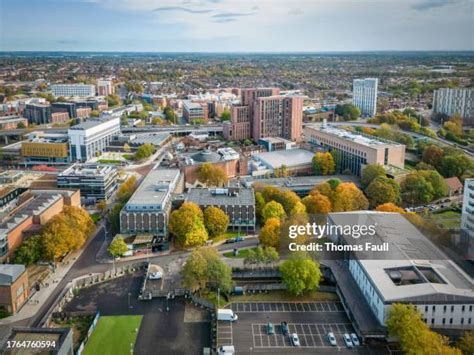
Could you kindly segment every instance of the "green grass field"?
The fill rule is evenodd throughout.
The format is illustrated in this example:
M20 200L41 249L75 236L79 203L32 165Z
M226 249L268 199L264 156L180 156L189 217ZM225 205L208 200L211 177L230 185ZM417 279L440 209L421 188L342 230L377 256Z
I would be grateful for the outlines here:
M236 256L235 257L233 251L227 252L223 254L225 257L237 259L239 258L243 258L247 257L250 251L250 250L254 250L257 248L253 248L249 249L242 249L238 250L238 255Z
M130 353L131 343L135 344L136 339L140 325L143 316L100 316L97 326L88 342L87 343L83 354L88 355L122 355L129 355Z
M443 211L445 212L436 213L432 214L431 217L436 223L438 223L442 224L444 228L460 228L461 220L461 214L460 212L452 211Z

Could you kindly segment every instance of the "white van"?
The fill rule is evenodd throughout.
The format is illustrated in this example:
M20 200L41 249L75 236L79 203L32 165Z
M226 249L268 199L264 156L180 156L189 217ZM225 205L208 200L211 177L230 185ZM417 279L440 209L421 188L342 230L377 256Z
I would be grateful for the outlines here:
M235 349L233 345L226 345L218 348L218 354L221 355L228 355L235 354Z
M236 314L230 309L218 309L217 312L217 320L222 321L228 321L233 322L237 320L238 318Z

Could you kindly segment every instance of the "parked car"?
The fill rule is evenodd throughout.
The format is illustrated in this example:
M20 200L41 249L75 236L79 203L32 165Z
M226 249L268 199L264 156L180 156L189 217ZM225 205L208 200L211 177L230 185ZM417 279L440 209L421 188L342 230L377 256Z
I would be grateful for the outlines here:
M346 333L343 335L343 339L345 344L347 348L353 348L354 346L352 342L351 338L348 333Z
M236 241L236 239L234 238L230 238L226 240L225 243L225 244L229 244L237 242Z
M159 272L154 272L149 274L149 279L152 280L158 280L162 279L163 275L162 272L161 272L157 271Z
M282 334L286 336L287 335L289 334L289 330L288 325L286 321L282 321L284 322L281 322L281 330Z
M235 242L240 242L245 240L245 238L243 237L236 237L235 240Z
M360 346L360 342L356 334L355 333L351 333L351 339L354 346Z
M337 346L337 342L333 332L329 332L327 335L328 340L331 345L333 346Z
M275 334L274 329L274 327L273 323L268 323L266 327L267 333L269 335L273 335Z
M298 335L296 333L292 333L294 334L291 334L291 343L294 345L292 346L299 347L300 345L300 343Z

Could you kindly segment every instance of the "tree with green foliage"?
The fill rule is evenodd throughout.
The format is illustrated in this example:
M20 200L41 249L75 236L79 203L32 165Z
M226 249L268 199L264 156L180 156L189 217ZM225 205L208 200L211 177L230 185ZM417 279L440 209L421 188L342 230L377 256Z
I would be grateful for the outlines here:
M211 206L206 208L204 212L204 222L206 229L208 233L211 238L222 235L226 232L229 224L229 218L222 209L217 207Z
M402 197L405 202L414 205L426 203L433 200L434 194L433 186L431 184L423 175L417 171L408 175L405 179L401 184Z
M111 94L106 97L106 98L108 105L111 108L117 106L118 106L121 104L121 100L119 96L116 94Z
M108 248L108 252L112 255L113 258L121 257L122 256L128 251L128 247L123 238L121 237L117 237L113 239Z
M443 157L441 161L441 165L439 170L442 175L447 178L455 176L460 177L467 171L472 168L473 163L466 155L462 154L458 154L456 155L448 155Z
M13 262L15 264L22 264L28 266L37 262L40 260L43 254L43 247L41 238L41 235L35 235L23 241L23 242L15 251Z
M464 332L463 336L459 339L457 343L457 347L466 355L474 354L474 331L470 330L472 331L468 331Z
M314 291L318 289L322 274L318 263L303 253L293 253L290 257L281 264L280 269L283 283L291 294L298 296L308 291Z
M323 153L321 152L317 152L313 158L312 161L313 169L316 175L329 175L334 174L335 170L335 163L332 155L328 152Z
M108 214L107 218L111 231L116 232L120 231L120 213L125 204L126 203L120 202L115 203Z
M343 118L344 121L349 121L356 120L361 116L361 112L359 108L352 104L344 104L340 105L336 105L335 112L335 114Z
M418 173L426 179L431 185L433 189L433 199L438 199L447 196L448 192L448 187L443 177L435 170L419 170Z
M177 245L185 248L195 246L203 245L209 237L204 224L204 216L202 210L195 204L191 202L184 202L180 208L171 213L169 224L169 229L175 238L175 241Z
M192 292L197 292L201 293L204 289L215 290L219 289L223 292L229 292L232 287L232 271L230 267L220 259L218 252L215 248L198 248L193 251L186 261L181 271L183 286L187 288Z
M224 110L221 115L221 121L229 121L231 118L231 113L227 108L225 109Z
M172 123L177 123L177 117L174 111L170 106L166 106L163 110L163 112L165 116L166 120L167 120Z
M94 117L95 118L100 116L100 112L97 110L92 110L90 113L90 117Z
M265 200L262 193L258 191L256 191L255 194L255 200L256 218L260 220L262 216L262 211L265 205Z
M380 176L386 176L386 172L384 166L380 164L367 164L362 171L361 176L361 182L364 187L368 187L372 181L376 178Z
M135 159L140 160L150 157L156 150L154 145L150 143L146 143L140 146L139 146L135 154Z
M400 204L400 187L398 183L392 179L385 176L378 176L370 183L366 190L366 194L370 203L370 207L374 208L382 204L387 203Z
M273 264L279 260L279 255L276 249L272 247L267 247L263 248L262 246L258 246L258 247L254 249L250 249L247 255L244 259L244 264L249 265L255 264L257 265Z
M262 211L262 218L265 223L268 219L273 218L280 219L286 216L285 210L281 204L277 202L272 200L265 205Z

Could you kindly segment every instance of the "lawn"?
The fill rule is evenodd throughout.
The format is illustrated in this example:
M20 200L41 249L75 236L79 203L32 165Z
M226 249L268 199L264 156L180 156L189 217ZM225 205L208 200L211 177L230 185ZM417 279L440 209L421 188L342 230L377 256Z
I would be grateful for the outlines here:
M242 258L246 258L251 250L255 250L257 248L251 248L249 249L244 249L238 250L238 255L236 256L235 257L233 251L227 252L223 254L225 257L237 259Z
M91 218L96 225L101 219L101 215L98 213L94 213L90 215L91 217Z
M131 353L131 344L135 344L136 339L142 318L142 316L100 316L97 326L85 347L84 354L87 355L94 355L98 354L103 355L127 355Z
M431 215L432 220L437 223L442 225L445 228L460 228L461 220L461 214L460 212L452 211L447 211L439 213L435 213Z
M336 293L328 292L323 292L315 291L306 293L300 296L296 296L292 295L285 291L273 291L266 293L261 293L247 294L240 296L231 296L231 302L272 302L270 301L279 302L295 302L300 301L304 302L313 301L334 301L339 299Z

